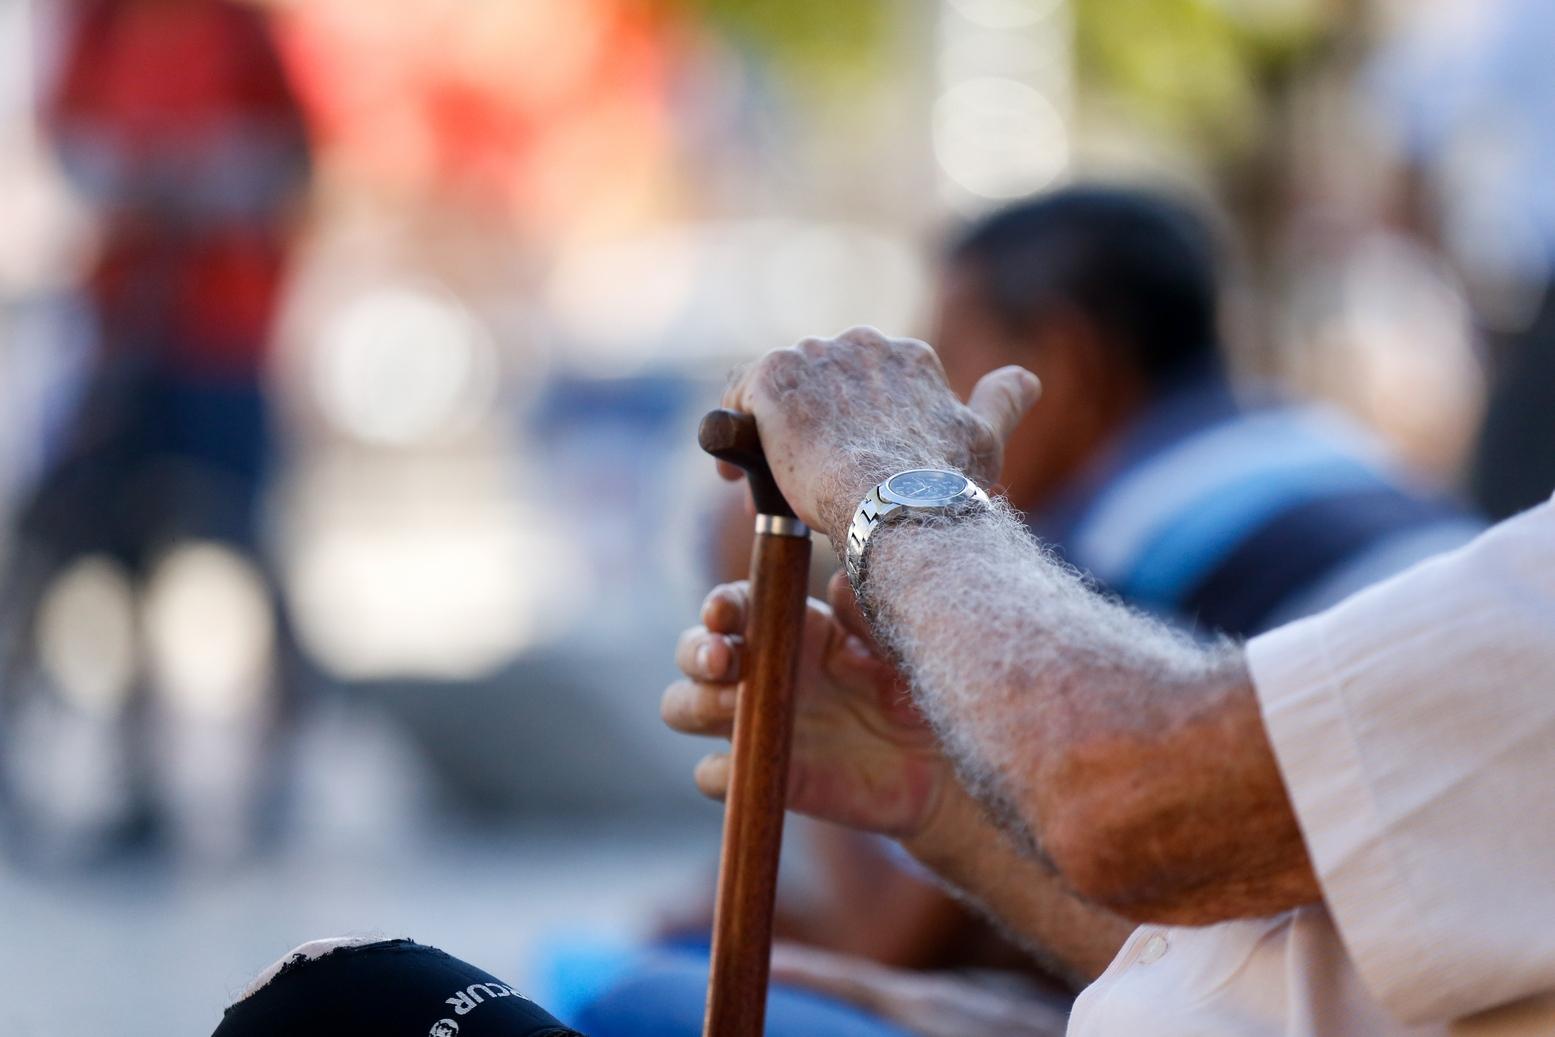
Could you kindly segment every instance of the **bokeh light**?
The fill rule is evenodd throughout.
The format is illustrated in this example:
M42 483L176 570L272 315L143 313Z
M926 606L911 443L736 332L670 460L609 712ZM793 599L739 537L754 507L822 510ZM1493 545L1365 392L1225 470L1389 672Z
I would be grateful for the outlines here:
M158 564L145 593L144 626L150 667L172 708L206 718L229 719L251 715L269 687L275 639L273 619L263 576L249 560L217 543L191 542L178 545Z
M473 315L445 293L417 286L387 285L365 292L345 303L324 328L312 357L314 385L321 411L342 431L368 443L402 446L453 435L476 425L496 399L498 368L491 338Z
M1070 155L1066 125L1050 101L1033 87L1009 78L986 77L966 80L947 89L936 102L933 121L935 153L942 169L954 184L983 199L1010 199L1050 185L1065 170Z
M44 671L70 703L91 713L111 716L124 707L139 673L138 612L134 589L125 569L102 555L82 558L57 576L44 595L36 620L37 651Z

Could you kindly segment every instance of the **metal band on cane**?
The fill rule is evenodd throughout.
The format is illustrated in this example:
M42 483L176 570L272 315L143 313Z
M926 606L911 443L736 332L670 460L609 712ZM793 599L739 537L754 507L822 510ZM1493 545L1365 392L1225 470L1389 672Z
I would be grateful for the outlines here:
M810 529L796 517L765 514L757 514L755 521L755 534L761 534L800 538L804 538L810 536Z

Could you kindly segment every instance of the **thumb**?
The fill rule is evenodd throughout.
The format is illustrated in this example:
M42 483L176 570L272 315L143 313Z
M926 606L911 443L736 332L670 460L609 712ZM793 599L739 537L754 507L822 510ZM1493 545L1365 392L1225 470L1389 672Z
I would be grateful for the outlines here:
M968 402L968 407L992 428L1000 444L1005 442L1021 419L1041 395L1041 384L1035 375L1019 365L1009 365L995 370L984 376L973 389Z
M827 587L827 600L833 611L835 619L846 632L856 636L866 643L877 656L884 656L874 638L873 633L862 614L846 572L838 569L831 578Z

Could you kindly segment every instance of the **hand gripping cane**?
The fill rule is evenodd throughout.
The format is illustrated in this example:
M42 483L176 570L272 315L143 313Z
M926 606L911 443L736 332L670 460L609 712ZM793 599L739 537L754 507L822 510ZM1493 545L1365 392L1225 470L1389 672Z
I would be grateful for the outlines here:
M715 410L702 419L698 442L707 453L745 470L757 511L745 643L745 658L732 738L732 769L727 794L703 1037L759 1037L763 1030L771 951L773 914L785 805L793 715L793 699L807 591L810 551L809 532L780 494L763 454L754 417L727 410Z

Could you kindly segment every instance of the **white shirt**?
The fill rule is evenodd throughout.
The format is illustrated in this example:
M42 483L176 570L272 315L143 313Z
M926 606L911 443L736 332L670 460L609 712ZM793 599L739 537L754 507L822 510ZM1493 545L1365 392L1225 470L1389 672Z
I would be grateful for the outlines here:
M1073 1037L1259 1035L1555 1035L1555 504L1548 503L1493 528L1462 549L1421 564L1326 611L1253 640L1246 651L1267 729L1324 893L1325 903L1269 918L1198 928L1143 927L1134 934L1106 972L1078 998L1068 1031Z

